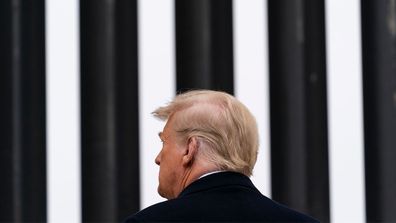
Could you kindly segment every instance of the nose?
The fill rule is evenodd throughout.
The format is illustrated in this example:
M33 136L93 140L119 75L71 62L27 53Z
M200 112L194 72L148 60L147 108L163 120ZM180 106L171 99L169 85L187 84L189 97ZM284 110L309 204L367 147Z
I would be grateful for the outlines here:
M161 152L158 152L160 153L156 156L155 161L155 163L158 165L160 165L160 158Z

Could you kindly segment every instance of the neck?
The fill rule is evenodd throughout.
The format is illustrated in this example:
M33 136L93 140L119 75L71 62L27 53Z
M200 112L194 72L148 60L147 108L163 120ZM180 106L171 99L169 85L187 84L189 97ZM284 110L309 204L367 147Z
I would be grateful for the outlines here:
M221 170L215 165L207 162L199 161L198 160L191 165L191 166L186 169L184 176L178 191L177 195L189 185L198 179L202 176L208 173Z

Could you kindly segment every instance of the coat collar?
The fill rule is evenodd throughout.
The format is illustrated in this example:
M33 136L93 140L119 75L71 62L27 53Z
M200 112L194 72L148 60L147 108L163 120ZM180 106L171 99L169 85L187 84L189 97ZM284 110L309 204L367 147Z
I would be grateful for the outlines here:
M189 185L179 194L179 198L187 195L207 190L216 187L235 185L240 186L246 187L254 190L258 192L258 191L248 177L240 173L227 171L225 172L221 172L212 174L201 178L195 181Z

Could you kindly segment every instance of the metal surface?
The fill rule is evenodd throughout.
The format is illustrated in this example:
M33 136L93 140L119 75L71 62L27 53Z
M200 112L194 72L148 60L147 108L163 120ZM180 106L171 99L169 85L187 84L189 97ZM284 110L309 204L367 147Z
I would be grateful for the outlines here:
M80 2L81 24L81 83L82 133L82 179L83 221L93 221L98 222L109 221L113 222L121 221L128 215L139 210L139 183L138 102L137 75L137 16L136 1L111 1L85 1Z
M368 222L396 222L396 212L393 210L396 205L396 136L396 23L396 0L376 1L372 1L362 0L363 64L364 106L365 150L366 188L366 202L367 210L366 214Z
M46 145L45 114L45 53L44 4L44 0L27 1L23 0L1 1L0 10L3 33L0 38L1 53L1 87L0 102L3 106L0 110L1 121L0 148L1 177L0 192L0 221L29 222L39 222L46 221Z
M270 103L272 171L272 198L291 207L309 214L323 221L329 221L329 191L327 128L326 86L325 51L324 26L324 6L322 1L299 0L299 1L268 1L270 62Z
M176 10L176 44L177 88L178 92L187 90L200 88L220 90L233 93L233 63L232 4L231 0L218 0L214 1L208 0L175 0Z

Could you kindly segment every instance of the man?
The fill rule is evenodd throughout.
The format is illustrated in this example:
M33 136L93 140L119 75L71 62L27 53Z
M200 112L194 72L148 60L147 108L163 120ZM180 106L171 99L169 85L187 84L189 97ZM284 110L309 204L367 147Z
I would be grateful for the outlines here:
M271 200L260 193L249 179L257 158L258 148L258 131L255 119L246 107L235 98L227 93L207 90L197 90L177 95L174 100L164 107L159 108L153 112L154 116L167 121L163 131L158 134L164 145L154 162L160 166L158 193L169 200L149 207L129 217L125 222L170 222L174 221L187 222L216 222L220 221L243 222L317 222L317 220L292 210Z

